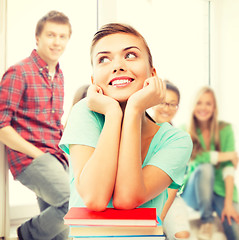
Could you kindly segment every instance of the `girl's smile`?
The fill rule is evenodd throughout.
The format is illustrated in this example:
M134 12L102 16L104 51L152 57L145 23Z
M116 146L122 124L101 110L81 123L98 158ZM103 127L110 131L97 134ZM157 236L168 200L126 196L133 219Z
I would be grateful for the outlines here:
M123 77L116 77L111 80L109 84L115 87L122 87L129 86L127 85L134 81L135 80L126 76L121 76Z

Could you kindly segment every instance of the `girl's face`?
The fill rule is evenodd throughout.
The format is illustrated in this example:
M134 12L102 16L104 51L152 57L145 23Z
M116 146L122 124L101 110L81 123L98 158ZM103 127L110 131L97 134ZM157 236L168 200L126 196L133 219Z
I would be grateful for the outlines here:
M203 94L202 94L199 99L197 103L196 104L194 111L194 115L199 122L204 123L208 122L211 118L213 115L215 108L215 104L214 99L212 93L208 92L207 92Z
M109 96L120 102L125 102L134 93L142 88L145 80L155 74L155 69L150 67L146 47L141 39L131 34L117 33L104 37L97 42L93 50L92 56L93 62L93 69L92 82L100 87L105 95Z
M154 116L154 120L158 123L169 122L171 122L177 111L178 107L178 100L179 102L178 96L174 91L170 90L166 90L166 94L165 103L164 105L160 104L153 107Z

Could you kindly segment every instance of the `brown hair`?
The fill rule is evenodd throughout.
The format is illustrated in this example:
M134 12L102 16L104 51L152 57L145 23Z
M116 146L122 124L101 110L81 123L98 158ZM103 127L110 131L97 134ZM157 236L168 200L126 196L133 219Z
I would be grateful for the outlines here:
M150 67L153 67L153 62L151 53L147 43L143 36L135 29L131 26L126 24L116 23L109 23L111 24L107 24L101 27L95 34L92 41L90 53L91 55L91 65L92 63L92 54L94 47L99 40L106 36L113 34L120 33L124 33L133 35L141 39L143 42L146 48L148 55Z
M56 11L50 11L38 21L35 32L35 36L40 36L44 27L47 22L51 22L60 24L64 24L69 26L69 36L71 36L72 30L70 22L68 17L64 14L60 12Z
M75 93L73 100L72 105L74 105L81 100L87 96L87 92L90 85L88 84L86 85L84 85L77 89L77 91Z
M176 93L176 94L178 98L178 105L180 101L180 92L177 86L175 85L170 81L166 79L164 81L166 85L166 90L170 90Z
M193 144L192 159L193 159L197 156L195 155L202 153L203 149L199 139L198 136L197 130L199 126L199 124L195 116L194 115L194 110L197 103L200 97L205 93L211 93L213 97L214 101L215 108L209 124L210 132L210 140L213 140L215 144L217 152L218 151L220 151L220 140L219 131L218 112L218 108L216 99L214 91L209 87L207 86L202 88L201 88L196 96L194 104L193 111L191 115L189 129L188 129L192 139Z

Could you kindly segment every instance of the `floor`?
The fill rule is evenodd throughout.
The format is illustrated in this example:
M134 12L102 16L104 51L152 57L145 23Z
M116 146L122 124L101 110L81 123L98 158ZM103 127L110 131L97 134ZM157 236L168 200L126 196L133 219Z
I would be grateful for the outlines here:
M10 229L10 238L5 239L8 240L18 240L17 233L17 229L20 224L27 220L25 219L19 219L18 221L11 224ZM72 238L67 239L70 240L72 240Z
M191 221L190 219L190 224L192 235L192 236L191 240L198 240L197 235L199 228L201 224L199 217L199 213L192 210L189 210L189 214ZM214 222L214 231L213 236L211 240L226 240L226 238L223 232L222 226L219 218L215 215Z

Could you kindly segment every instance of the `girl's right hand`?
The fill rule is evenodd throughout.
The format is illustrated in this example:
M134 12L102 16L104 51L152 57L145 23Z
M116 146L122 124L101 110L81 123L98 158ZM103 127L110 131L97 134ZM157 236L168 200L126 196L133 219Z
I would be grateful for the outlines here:
M111 112L116 110L120 110L122 113L122 111L118 102L114 99L108 96L104 95L103 90L97 85L93 84L88 88L87 97L87 104L90 110L101 114L106 115L106 113Z

